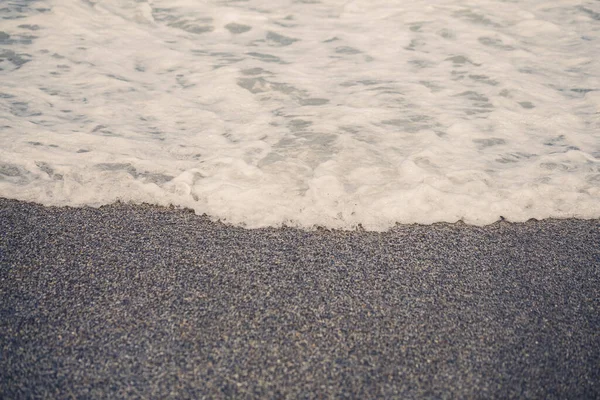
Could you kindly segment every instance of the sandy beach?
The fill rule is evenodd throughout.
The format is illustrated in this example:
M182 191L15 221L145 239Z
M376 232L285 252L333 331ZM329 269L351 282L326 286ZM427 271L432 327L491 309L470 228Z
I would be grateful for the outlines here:
M600 398L600 220L549 220L518 223L499 222L485 227L453 224L399 226L385 233L319 230L306 231L289 228L250 230L218 223L188 211L145 205L116 204L99 208L55 208L0 198L0 397L7 399L34 398L470 398Z

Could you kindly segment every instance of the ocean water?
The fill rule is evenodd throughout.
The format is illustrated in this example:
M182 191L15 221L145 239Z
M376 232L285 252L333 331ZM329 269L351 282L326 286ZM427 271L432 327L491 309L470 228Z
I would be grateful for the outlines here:
M355 0L0 0L0 196L53 205L101 205L119 200L189 207L212 217L248 227L291 225L384 230L398 223L463 222L484 225L502 218L512 221L552 217L600 218L600 3L596 0L443 0L437 1Z

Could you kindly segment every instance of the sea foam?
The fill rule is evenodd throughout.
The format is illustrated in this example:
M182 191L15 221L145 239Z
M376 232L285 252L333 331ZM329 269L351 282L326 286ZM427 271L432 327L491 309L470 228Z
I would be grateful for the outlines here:
M0 38L0 196L55 205L102 205L118 200L182 206L236 224L252 227L289 225L384 230L397 223L465 222L486 225L502 217L511 221L551 217L600 218L600 46L600 3L590 0L530 1L524 2L444 0L439 2L374 0L273 1L117 0L16 0L3 5Z

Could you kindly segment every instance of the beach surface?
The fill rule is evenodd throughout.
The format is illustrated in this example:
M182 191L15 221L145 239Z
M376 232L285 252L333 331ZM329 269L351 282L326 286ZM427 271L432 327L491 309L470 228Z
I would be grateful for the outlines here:
M455 224L399 226L385 233L278 228L251 230L215 222L186 210L144 205L115 204L98 208L55 208L0 198L0 398L330 398L600 398L600 220L548 220L523 223L500 222L483 227Z

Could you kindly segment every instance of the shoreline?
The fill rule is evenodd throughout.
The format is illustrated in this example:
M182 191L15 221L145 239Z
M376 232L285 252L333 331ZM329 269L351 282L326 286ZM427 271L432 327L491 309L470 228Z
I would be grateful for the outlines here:
M366 229L360 224L349 229L314 225L312 227L284 224L276 226L249 227L244 224L234 223L210 215L206 213L199 214L192 208L173 204L165 205L154 203L117 200L109 204L72 206L73 205L47 205L32 201L4 197L0 196L0 202L15 202L48 209L66 210L97 209L111 209L130 208L143 210L150 209L192 214L209 222L220 225L226 228L242 229L252 231L279 229L292 229L307 232L323 231L334 232L358 232L382 234L389 233L399 229L414 227L428 227L437 228L445 226L458 228L462 227L475 229L480 228L486 229L505 224L512 225L523 225L539 223L552 224L563 221L600 222L600 217L589 218L575 217L551 217L539 219L532 217L525 221L512 221L502 216L494 222L485 224L474 224L466 222L461 219L454 222L441 221L430 223L420 223L416 222L408 223L397 222L386 230L378 230Z
M502 221L481 227L464 224L399 225L385 232L299 229L290 227L249 229L223 224L181 208L118 203L97 208L52 207L0 198L0 342L0 397L163 397L381 397L592 398L600 396L600 220L554 219L516 223Z

